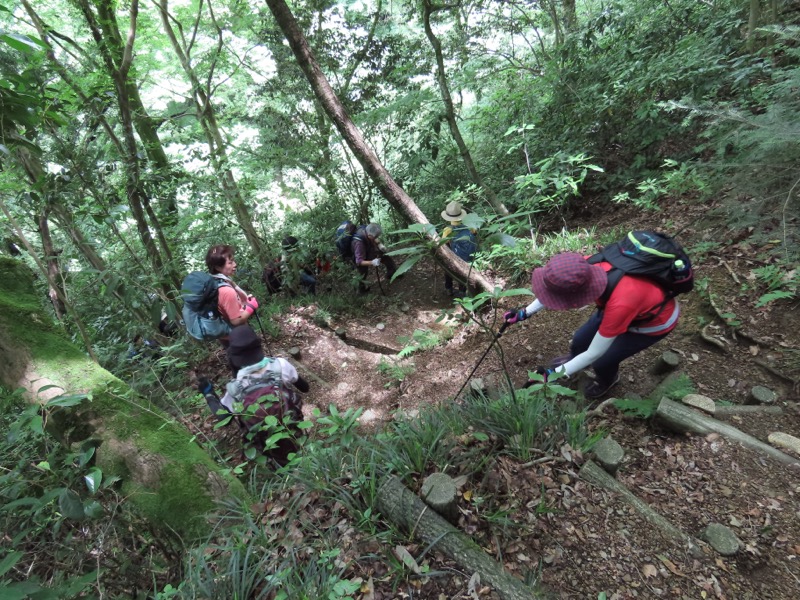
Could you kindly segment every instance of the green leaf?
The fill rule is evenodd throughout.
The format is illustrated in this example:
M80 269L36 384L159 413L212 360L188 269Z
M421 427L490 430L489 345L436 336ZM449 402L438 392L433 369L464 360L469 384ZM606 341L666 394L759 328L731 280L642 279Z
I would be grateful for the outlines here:
M483 224L486 221L476 213L468 213L462 220L463 225L471 229L479 229Z
M102 482L103 475L101 470L98 468L92 468L85 476L84 474L84 479L90 492L90 493L94 494L99 488Z
M484 244L489 245L498 245L512 248L516 246L516 239L513 237L508 235L501 232L497 232L489 236L484 240Z
M28 53L35 51L40 51L48 47L39 39L20 34L5 32L0 35L0 41L4 42L8 45L17 50Z
M0 578L4 575L16 564L23 555L23 553L18 551L10 551L0 562Z
M7 584L0 584L0 594L3 600L24 600L30 598L32 594L39 592L45 589L38 582L33 576L32 578L26 581Z
M755 306L758 308L762 307L775 300L784 299L788 299L793 298L797 295L795 293L787 291L775 291L764 295L760 297Z
M252 446L248 446L244 451L245 456L248 460L252 460L256 457L257 453L256 449Z
M36 415L31 418L29 422L29 426L31 430L38 434L43 434L43 419L40 415Z
M418 262L422 257L422 255L417 255L409 258L404 261L397 269L392 278L392 282L399 276L406 272Z
M533 292L529 289L525 288L514 288L514 289L502 291L497 294L498 298L515 296L524 295L532 296Z
M73 491L65 488L59 496L59 509L64 517L72 520L81 521L85 519L84 507L79 496Z
M48 461L41 461L35 466L38 468L44 471L51 471L51 469L50 465Z
M70 407L78 405L87 398L86 394L74 394L72 395L60 395L50 400L45 404L49 407Z
M84 514L90 519L97 520L104 516L105 512L103 506L99 502L95 500L90 500L84 507Z
M79 459L79 466L84 467L89 463L95 454L96 448L93 441L89 441L82 450Z

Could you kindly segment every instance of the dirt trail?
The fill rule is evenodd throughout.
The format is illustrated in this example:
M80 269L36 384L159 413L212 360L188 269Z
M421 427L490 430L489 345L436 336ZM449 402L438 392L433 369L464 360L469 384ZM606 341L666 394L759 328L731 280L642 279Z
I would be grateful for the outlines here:
M656 533L621 500L580 480L577 473L585 458L574 452L570 460L523 466L501 457L494 463L491 490L475 488L475 494L491 494L515 525L499 534L478 522L476 507L466 502L461 508L478 543L503 562L509 571L522 575L540 564L542 584L564 598L597 598L602 591L610 598L796 598L800 583L800 476L718 436L681 436L609 408L589 426L612 435L625 448L626 456L617 479L688 535L697 536L708 523L726 524L742 542L742 549L734 557L723 557L708 549L699 558ZM454 326L451 338L431 349L415 353L403 362L414 367L402 383L380 372L380 362L397 360L389 352L404 347L399 338L427 328L444 336L448 321L439 322L443 310L453 308L429 262L422 261L384 295L373 294L361 317L322 326L315 323L315 306L299 307L282 322L283 334L273 349L281 356L293 345L301 349L298 366L313 382L306 400L306 411L334 404L342 411L355 406L364 410L361 421L368 428L388 421L396 409L407 413L455 395L492 339L476 324ZM756 309L757 285L743 292L741 283L762 260L752 248L729 247L697 260L697 277L709 291L685 297L680 325L665 341L623 363L621 384L614 390L615 397L647 396L660 380L649 371L661 352L671 348L681 356L680 369L692 379L701 394L740 405L755 384L773 388L786 412L782 417L735 417L732 424L763 440L776 428L800 437L796 387L790 381L799 377L800 333L797 329L797 306L786 302ZM500 341L510 375L517 387L527 379L527 371L566 351L571 333L589 315L588 309L563 313L544 312L507 330ZM503 370L498 354L490 352L474 376L501 381ZM437 598L455 583L441 582L416 591L416 598ZM723 323L719 311L734 313L741 323L737 334ZM388 352L370 352L353 340L363 340ZM721 348L702 339L701 332L721 340ZM715 310L707 300L710 291L721 305ZM335 329L344 328L350 344L336 336ZM683 238L700 235L687 227Z

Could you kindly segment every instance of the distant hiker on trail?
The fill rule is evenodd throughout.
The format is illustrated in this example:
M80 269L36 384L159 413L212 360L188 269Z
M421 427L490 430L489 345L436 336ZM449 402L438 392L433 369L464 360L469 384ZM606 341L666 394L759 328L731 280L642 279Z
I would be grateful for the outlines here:
M681 311L674 295L691 289L691 267L681 249L681 255L685 260L666 260L668 269L689 271L679 283L688 287L673 293L646 275L628 275L628 270L622 272L600 255L599 259L569 252L553 256L544 267L536 268L532 274L532 289L537 299L526 307L504 313L504 320L509 325L522 321L543 309L564 310L578 308L595 303L598 308L583 326L578 329L573 336L568 355L554 359L548 367L539 367L536 371L545 377L555 372L570 376L591 365L597 378L583 390L586 399L597 399L605 395L619 380L619 367L621 362L662 340L676 327ZM642 254L649 261L663 261L666 253L651 254L652 250L644 248ZM617 250L613 259L609 253L608 260L632 260Z
M252 447L283 465L287 462L289 454L297 449L295 438L301 432L295 425L303 419L301 398L291 386L304 393L309 391L309 383L298 374L294 366L288 360L265 356L259 338L250 326L245 324L233 328L230 333L227 352L229 361L235 372L235 379L226 385L226 392L221 399L214 393L212 385L207 378L199 378L198 390L205 396L211 410L221 418L230 413L238 414L237 418L244 435L245 447ZM267 425L267 418L274 415L278 422L278 427Z
M459 202L454 201L447 204L446 208L441 214L442 218L450 223L443 231L442 237L457 256L469 264L473 261L477 245L476 231L470 229L462 224L462 220L468 213L464 210ZM449 296L462 297L468 290L465 282L459 281L459 291L454 293L453 282L453 275L445 270L445 291Z
M387 267L387 281L391 279L397 269L391 257L385 254L383 246L378 241L382 233L382 227L376 223L371 223L357 229L353 235L352 242L352 250L354 263L361 276L359 283L359 292L363 294L369 290L365 283L370 267L378 268L382 263Z
M292 236L285 236L282 241L282 246L283 252L281 258L281 262L282 278L285 286L289 288L294 296L299 292L297 285L299 281L299 287L304 293L315 295L316 291L317 281L312 270L305 266L298 238Z
M229 245L215 245L208 249L205 261L210 273L223 282L218 289L218 310L223 319L233 326L244 324L255 313L259 305L255 297L248 294L234 283L231 278L236 271L237 265L234 259L234 248Z

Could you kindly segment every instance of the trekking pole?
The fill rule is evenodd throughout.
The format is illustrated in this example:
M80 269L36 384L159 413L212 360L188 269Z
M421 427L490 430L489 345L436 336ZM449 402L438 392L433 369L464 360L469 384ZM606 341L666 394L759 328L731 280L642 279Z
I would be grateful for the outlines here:
M478 368L494 345L500 338L508 325L505 321L501 326L499 330L494 336L490 344L475 366L472 371L466 379L462 386L452 400L456 401Z
M268 353L272 354L271 348L266 336L265 329L264 331L263 325L259 316L257 310L252 313L255 317L261 331L263 340L266 345Z
M376 271L376 276L379 287L383 296L385 297L386 295L382 285L381 280L379 269L379 267L377 267L375 273Z

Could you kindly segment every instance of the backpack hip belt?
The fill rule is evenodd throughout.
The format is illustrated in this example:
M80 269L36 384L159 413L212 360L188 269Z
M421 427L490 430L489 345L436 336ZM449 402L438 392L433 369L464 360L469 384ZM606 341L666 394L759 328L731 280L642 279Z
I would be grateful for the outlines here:
M661 332L671 328L677 321L680 315L680 308L677 299L674 304L674 308L671 315L665 323L649 327L629 327L627 331L633 333L648 334Z

